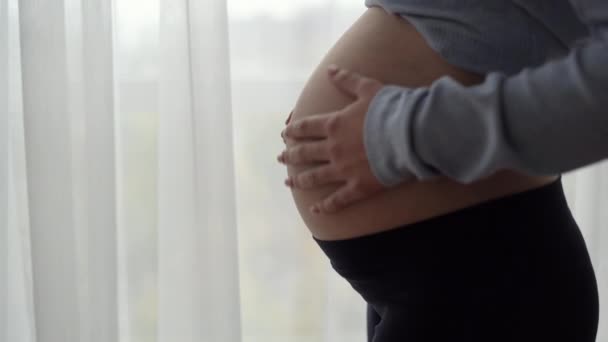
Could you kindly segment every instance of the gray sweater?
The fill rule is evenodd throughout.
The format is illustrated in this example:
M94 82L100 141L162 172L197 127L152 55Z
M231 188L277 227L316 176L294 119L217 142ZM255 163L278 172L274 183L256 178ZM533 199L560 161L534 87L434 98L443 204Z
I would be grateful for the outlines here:
M608 0L365 0L366 6L380 6L389 12L404 16L414 24L430 45L449 62L465 69L487 74L485 81L477 86L466 87L446 76L423 88L409 88L386 84L372 100L365 118L364 143L373 173L386 187L414 179L425 180L444 175L463 183L469 183L488 176L500 169L511 169L534 175L563 173L608 158Z

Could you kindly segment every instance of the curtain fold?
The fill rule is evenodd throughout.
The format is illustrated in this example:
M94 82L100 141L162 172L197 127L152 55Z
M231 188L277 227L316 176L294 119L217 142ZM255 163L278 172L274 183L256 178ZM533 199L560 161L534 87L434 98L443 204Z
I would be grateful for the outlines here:
M8 318L7 314L8 294L8 235L9 219L8 215L9 199L8 189L9 149L10 132L9 129L8 85L9 81L8 76L8 32L9 28L8 13L8 0L0 0L0 340L7 340L8 336Z
M113 55L112 30L112 2L105 0L87 0L80 3L79 13L71 13L81 26L81 38L74 41L82 53L80 62L75 64L83 67L72 81L81 88L82 96L71 96L70 101L82 100L82 110L76 110L72 112L73 121L81 123L81 131L73 126L72 146L79 149L78 158L74 158L74 168L82 182L73 199L81 205L82 220L75 230L81 233L78 253L85 261L81 268L81 282L86 282L87 292L83 294L80 309L83 325L83 340L94 342L118 341L117 258L116 179L115 157ZM70 94L81 95L75 91Z
M8 258L8 294L7 341L16 341L31 342L35 341L35 323L33 307L32 270L28 211L27 186L24 145L23 124L21 58L20 47L18 6L16 0L8 0L8 106L9 138L8 165L8 197Z
M30 219L35 316L37 341L54 342L80 340L76 262L74 212L72 196L71 167L70 122L68 112L67 76L64 3L20 1L20 31L22 55L23 108Z
M117 341L117 334L115 187L114 166L111 1L95 0L81 3L73 1L31 1L19 2L23 112L32 267L33 301L37 342L91 341Z
M195 1L181 0L161 0L160 41L159 120L158 227L159 281L158 341L240 341L240 324L236 210L229 66L226 5L224 0Z

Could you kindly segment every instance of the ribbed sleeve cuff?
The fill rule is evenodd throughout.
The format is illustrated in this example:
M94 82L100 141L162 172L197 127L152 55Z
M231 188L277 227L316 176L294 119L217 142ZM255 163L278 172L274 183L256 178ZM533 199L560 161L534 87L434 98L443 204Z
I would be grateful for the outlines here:
M417 108L420 103L428 94L428 88L409 88L392 85L386 85L380 89L371 102L365 117L364 126L364 143L371 170L380 183L388 187L394 186L402 182L415 179L424 180L439 177L437 170L422 161L416 153L413 135L414 122Z

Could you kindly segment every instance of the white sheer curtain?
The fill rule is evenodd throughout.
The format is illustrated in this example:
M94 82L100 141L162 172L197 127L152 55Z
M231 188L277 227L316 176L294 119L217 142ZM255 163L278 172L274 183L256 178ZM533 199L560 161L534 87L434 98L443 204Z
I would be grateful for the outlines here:
M158 341L240 341L239 285L237 267L235 176L233 156L232 125L228 48L226 0L189 1L185 0L161 0L160 41L159 123L158 178L158 288L159 292L158 319Z
M597 341L602 342L608 341L608 319L606 315L608 308L608 299L606 295L608 288L608 212L607 208L608 200L608 161L566 174L564 178L564 185L568 201L585 239L592 261L598 282L600 301L600 321Z
M20 342L261 341L330 342L365 341L364 303L344 281L335 275L301 221L287 189L282 184L286 171L274 158L283 147L279 132L308 75L339 36L365 9L362 2L339 0L256 1L248 0L0 0L0 279L0 341ZM564 176L568 198L589 245L602 293L608 279L604 260L608 215L601 205L608 199L608 164L600 164ZM598 341L608 341L603 321Z
M8 162L1 162L9 160L8 138L9 134L8 115L0 115L0 251L1 255L0 260L0 330L2 339L6 338L7 322L7 299L8 291L6 278L8 278L8 248L7 244L8 230L1 227L8 227ZM8 10L6 2L0 2L0 113L8 113L8 48Z

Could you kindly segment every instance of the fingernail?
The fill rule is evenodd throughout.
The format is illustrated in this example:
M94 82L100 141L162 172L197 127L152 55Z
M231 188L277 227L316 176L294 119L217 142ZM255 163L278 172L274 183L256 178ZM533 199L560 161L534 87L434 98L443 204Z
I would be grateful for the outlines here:
M289 115L285 123L287 125L289 122L292 116L293 112L293 110L292 110Z
M330 74L331 75L335 74L338 70L339 69L337 65L333 64L331 64L328 66L328 70Z

